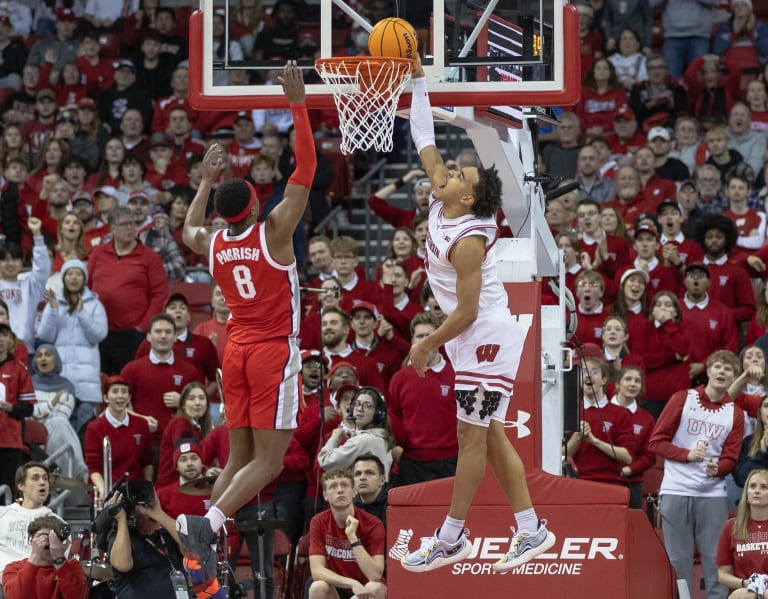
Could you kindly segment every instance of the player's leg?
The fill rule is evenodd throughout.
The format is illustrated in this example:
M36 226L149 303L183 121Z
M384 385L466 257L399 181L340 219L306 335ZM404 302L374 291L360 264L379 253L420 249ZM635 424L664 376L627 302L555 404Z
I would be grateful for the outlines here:
M449 514L441 526L432 537L424 537L418 550L410 553L401 560L402 567L410 571L419 572L428 571L463 560L471 551L471 546L464 533L464 522L475 494L485 474L487 459L487 434L492 412L482 405L481 390L477 388L469 390L456 390L459 452Z
M509 552L493 566L495 571L504 572L523 564L551 548L555 542L555 535L546 529L546 521L540 521L533 507L526 481L524 465L519 455L507 436L501 420L493 419L488 432L488 459L494 474L514 511L517 524L517 528L513 537Z
M227 462L214 484L211 495L211 505L216 505L218 500L223 493L229 486L232 479L237 472L253 459L254 453L254 449L252 432L250 428L228 429L229 445L230 451Z

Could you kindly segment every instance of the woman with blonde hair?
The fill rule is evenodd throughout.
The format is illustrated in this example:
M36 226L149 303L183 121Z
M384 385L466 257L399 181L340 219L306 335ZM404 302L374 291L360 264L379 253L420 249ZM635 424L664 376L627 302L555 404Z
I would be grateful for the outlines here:
M751 471L747 477L735 517L726 522L719 537L716 560L718 567L718 580L720 584L733 591L728 597L732 599L765 599L768 588L768 562L764 555L765 534L768 529L768 470L757 469Z
M82 260L87 262L89 252L83 244L83 240L85 231L82 221L74 213L69 213L59 220L57 228L57 240L52 265L52 272L58 272L66 261L72 259Z

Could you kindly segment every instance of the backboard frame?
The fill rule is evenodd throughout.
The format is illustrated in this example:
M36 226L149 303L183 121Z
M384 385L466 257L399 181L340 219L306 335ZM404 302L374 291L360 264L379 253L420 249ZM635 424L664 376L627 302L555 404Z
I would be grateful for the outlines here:
M433 106L468 106L481 107L497 105L532 106L561 106L574 104L580 96L580 52L578 32L578 13L573 5L562 3L562 10L556 10L561 0L555 0L553 47L554 62L553 81L471 82L436 82L445 69L442 52L434 57L434 64L424 67L430 82L430 95ZM286 108L288 104L279 86L213 86L212 18L214 10L214 0L201 0L202 9L191 14L189 26L190 39L189 100L193 108L200 110L225 110ZM306 105L310 108L334 108L333 96L329 87L323 84L307 85ZM321 21L330 23L334 0L321 0ZM320 39L320 56L331 56L331 40L325 36ZM437 21L434 25L434 36L444 36L444 22ZM401 96L399 107L403 108L410 105L410 89ZM435 9L444 11L444 0L434 0Z

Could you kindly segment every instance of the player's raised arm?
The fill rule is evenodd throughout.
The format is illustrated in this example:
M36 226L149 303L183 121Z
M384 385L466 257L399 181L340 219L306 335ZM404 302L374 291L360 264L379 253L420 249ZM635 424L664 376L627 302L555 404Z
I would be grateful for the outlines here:
M196 194L186 214L183 232L183 242L195 253L206 256L208 255L211 239L217 229L205 226L205 211L212 187L219 176L225 165L225 151L220 145L214 144L209 147L204 156L201 166L202 177Z
M413 71L412 80L412 97L410 117L411 135L425 171L432 184L433 189L445 184L447 169L441 156L436 147L433 116L429 99L425 74L422 67L418 53L415 59L416 64Z
M270 251L280 260L289 261L293 259L292 240L293 232L304 215L317 164L314 139L305 104L305 91L302 72L295 61L287 61L283 74L279 79L290 105L295 133L295 156L296 166L287 183L283 199L270 213L267 219L267 234L270 245Z

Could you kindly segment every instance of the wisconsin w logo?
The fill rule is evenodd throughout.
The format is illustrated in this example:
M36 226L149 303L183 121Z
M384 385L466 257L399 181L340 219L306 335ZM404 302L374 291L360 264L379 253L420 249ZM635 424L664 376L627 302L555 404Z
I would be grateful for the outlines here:
M500 349L500 344L486 344L477 347L476 352L477 362L481 363L485 361L492 362L494 361Z

